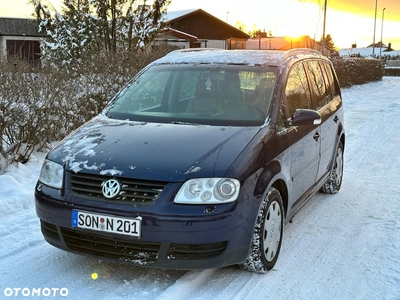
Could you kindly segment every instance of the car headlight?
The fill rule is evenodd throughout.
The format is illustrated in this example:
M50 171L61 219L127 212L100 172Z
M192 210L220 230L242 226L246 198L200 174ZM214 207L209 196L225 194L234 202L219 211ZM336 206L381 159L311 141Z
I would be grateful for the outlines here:
M63 181L63 175L64 173L63 166L59 164L49 160L45 160L42 166L39 178L39 181L46 185L59 189L61 189Z
M174 200L175 203L186 204L220 204L225 203L232 202L236 200L238 196L240 188L240 184L238 180L234 179L226 178L198 178L194 179L191 179L185 182L180 189L176 196Z

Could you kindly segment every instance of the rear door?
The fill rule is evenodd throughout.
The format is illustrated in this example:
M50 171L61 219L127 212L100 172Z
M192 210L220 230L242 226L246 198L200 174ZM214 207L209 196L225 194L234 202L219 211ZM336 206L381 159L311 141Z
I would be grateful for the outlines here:
M318 171L318 166L320 147L319 131L317 126L312 125L308 126L286 126L285 132L290 143L289 153L290 157L290 168L292 185L291 188L291 205L295 206L301 199L304 194L315 184ZM289 73L284 95L284 100L283 112L286 119L291 118L296 109L302 108L309 109L314 109L311 96L311 93L303 63L298 63L292 67Z
M320 139L320 157L317 176L317 181L324 178L329 172L335 149L336 149L336 144L339 120L339 116L337 112L341 104L341 99L338 87L335 82L331 67L327 62L314 60L316 61L308 61L306 65L312 94L316 107L322 118L322 122L319 127Z

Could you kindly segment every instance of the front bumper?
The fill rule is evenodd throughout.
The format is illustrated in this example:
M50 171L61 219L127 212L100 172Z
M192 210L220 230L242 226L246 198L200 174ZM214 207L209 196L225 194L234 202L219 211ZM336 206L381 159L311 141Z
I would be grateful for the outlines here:
M84 202L72 199L67 195L60 196L50 188L42 186L35 191L36 212L41 221L41 229L46 241L54 246L67 251L103 259L143 266L173 269L201 269L221 267L241 263L246 259L251 242L255 220L259 207L260 199L246 197L247 200L213 207L197 205L178 205L164 201L159 201L151 206L140 207L116 205L112 206L101 203ZM132 237L89 230L76 229L71 226L71 215L73 209L89 211L127 217L135 217L140 216L142 220L142 231L140 240Z

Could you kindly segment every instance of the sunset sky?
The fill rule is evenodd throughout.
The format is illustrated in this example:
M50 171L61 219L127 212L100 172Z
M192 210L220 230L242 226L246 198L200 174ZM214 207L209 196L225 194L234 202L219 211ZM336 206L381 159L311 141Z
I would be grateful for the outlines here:
M238 22L245 24L245 31L256 29L271 31L274 36L295 36L307 35L317 40L321 39L323 24L323 10L324 0L200 0L172 0L169 11L200 8L220 19L234 26ZM340 48L349 48L353 43L357 43L358 47L365 47L373 43L375 4L376 0L328 0L328 4L326 28L326 33L331 35L336 46ZM393 49L400 50L400 0L378 0L375 36L375 42L381 41L382 16L383 8L386 8L384 12L383 35L383 41L386 45L391 41ZM0 0L0 17L29 17L33 11L32 6L27 4L29 0ZM61 0L52 0L51 2L56 8L60 6Z

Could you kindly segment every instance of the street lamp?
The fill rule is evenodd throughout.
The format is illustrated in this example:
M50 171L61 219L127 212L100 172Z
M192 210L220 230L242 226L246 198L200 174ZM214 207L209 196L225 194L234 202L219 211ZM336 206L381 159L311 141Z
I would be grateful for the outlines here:
M326 24L326 16L327 4L327 0L325 0L324 5L324 12L323 29L322 46L322 51L321 51L323 55L324 55L326 44L325 34Z
M376 25L377 9L377 1L379 0L376 0L375 7L375 13L374 26L373 41L373 47L372 56L374 56L375 52L375 39Z
M382 51L382 47L383 41L382 36L383 38L383 25L384 17L384 13L386 9L387 8L383 8L382 13L382 19L381 32L381 36L380 51L380 58L382 57L381 53Z

